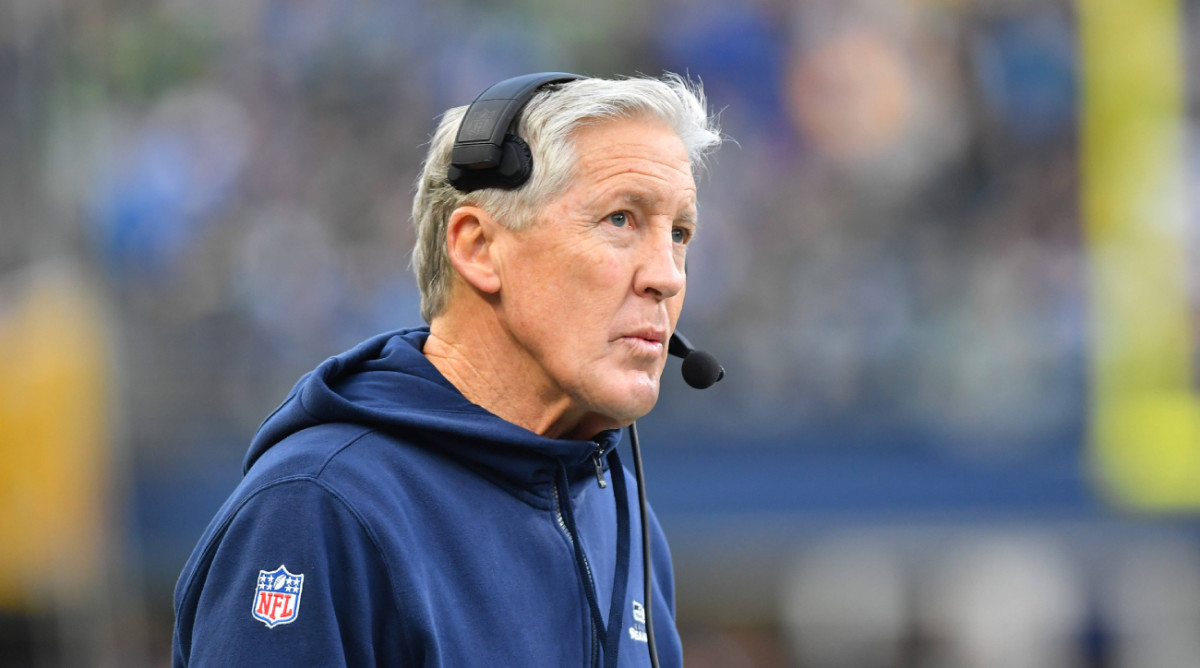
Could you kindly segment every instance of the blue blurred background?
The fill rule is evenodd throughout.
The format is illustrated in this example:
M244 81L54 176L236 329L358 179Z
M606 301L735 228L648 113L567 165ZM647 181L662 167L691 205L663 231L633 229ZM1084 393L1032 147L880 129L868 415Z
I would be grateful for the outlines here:
M0 666L168 666L174 580L205 525L240 478L241 458L252 432L305 370L377 331L420 324L411 255L410 187L437 116L502 78L536 70L563 70L598 76L675 71L702 81L730 139L700 179L703 227L689 256L690 287L680 330L723 361L728 378L702 394L684 386L672 361L657 410L641 422L650 496L670 537L677 568L679 619L689 666L827 668L1186 668L1200 665L1200 529L1194 513L1200 470L1200 422L1151 422L1183 445L1157 461L1154 430L1129 429L1123 462L1152 472L1130 483L1098 462L1095 285L1088 276L1097 250L1086 224L1085 63L1083 5L1057 0L614 0L376 0L5 0L0 12ZM1196 245L1187 186L1200 177L1186 131L1163 169L1137 162L1138 173L1166 174L1145 200L1183 207L1158 228L1153 210L1143 223L1180 250L1186 298L1171 307L1193 325L1200 312L1200 273L1186 259ZM1197 12L1157 0L1146 4L1166 27L1148 41L1182 44L1164 85L1181 99L1148 107L1150 122L1187 129L1198 65L1186 47ZM1158 468L1169 468L1180 494L1150 502ZM1191 382L1196 328L1172 364ZM1097 54L1129 48L1116 39L1092 45Z

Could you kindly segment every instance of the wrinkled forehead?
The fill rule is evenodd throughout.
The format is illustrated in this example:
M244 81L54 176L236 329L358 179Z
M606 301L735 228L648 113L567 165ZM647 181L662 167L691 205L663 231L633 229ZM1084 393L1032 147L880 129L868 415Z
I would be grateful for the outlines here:
M623 161L632 162L647 159L671 165L690 176L689 183L694 188L697 163L688 152L686 144L676 129L664 120L648 113L614 118L592 119L575 126L567 138L564 154L569 160L569 170L573 177L577 177L581 169L597 168L602 161L619 162ZM650 153L640 149L648 146L653 147ZM631 164L626 167L632 170L635 166Z

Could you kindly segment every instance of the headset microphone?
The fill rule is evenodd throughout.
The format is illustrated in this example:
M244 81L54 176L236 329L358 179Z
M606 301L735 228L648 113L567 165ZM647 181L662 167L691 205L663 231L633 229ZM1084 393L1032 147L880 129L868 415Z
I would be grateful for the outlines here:
M683 360L681 370L686 383L696 389L706 389L722 379L725 373L724 369L713 355L704 351L696 350L685 337L677 332L671 336L668 346L669 354L679 357Z

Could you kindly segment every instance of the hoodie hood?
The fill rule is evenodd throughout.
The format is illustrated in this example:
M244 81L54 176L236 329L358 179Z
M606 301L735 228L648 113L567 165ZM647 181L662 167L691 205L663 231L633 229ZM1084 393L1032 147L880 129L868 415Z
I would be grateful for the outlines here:
M430 332L427 327L394 331L373 337L346 352L330 358L300 379L280 406L259 427L243 463L246 473L265 452L287 437L305 429L327 423L349 423L403 435L410 442L428 442L478 466L484 466L520 487L550 480L560 465L572 468L589 463L599 448L602 455L614 449L621 438L619 430L603 431L590 441L548 439L504 420L468 400L427 359L422 351Z

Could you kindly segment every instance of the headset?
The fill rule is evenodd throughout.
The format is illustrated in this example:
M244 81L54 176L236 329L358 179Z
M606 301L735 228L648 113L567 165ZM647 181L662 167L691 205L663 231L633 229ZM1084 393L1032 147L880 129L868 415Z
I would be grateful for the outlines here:
M479 95L466 111L457 133L447 174L450 184L459 191L467 193L486 188L515 189L526 183L532 174L533 162L530 146L518 135L520 114L529 101L543 88L586 78L579 75L561 72L543 72L514 77L494 84ZM636 422L629 426L641 520L645 623L651 664L655 668L659 666L653 629L651 596L652 582L648 508ZM704 389L723 379L725 371L712 354L697 350L680 333L674 332L667 347L669 354L684 359L681 368L685 381L694 388Z
M516 189L525 183L532 174L533 159L528 144L517 134L520 113L526 105L543 87L583 79L580 75L558 72L547 72L524 75L502 81L488 88L470 105L460 125L452 151L448 177L450 184L460 191L469 192L486 188Z

